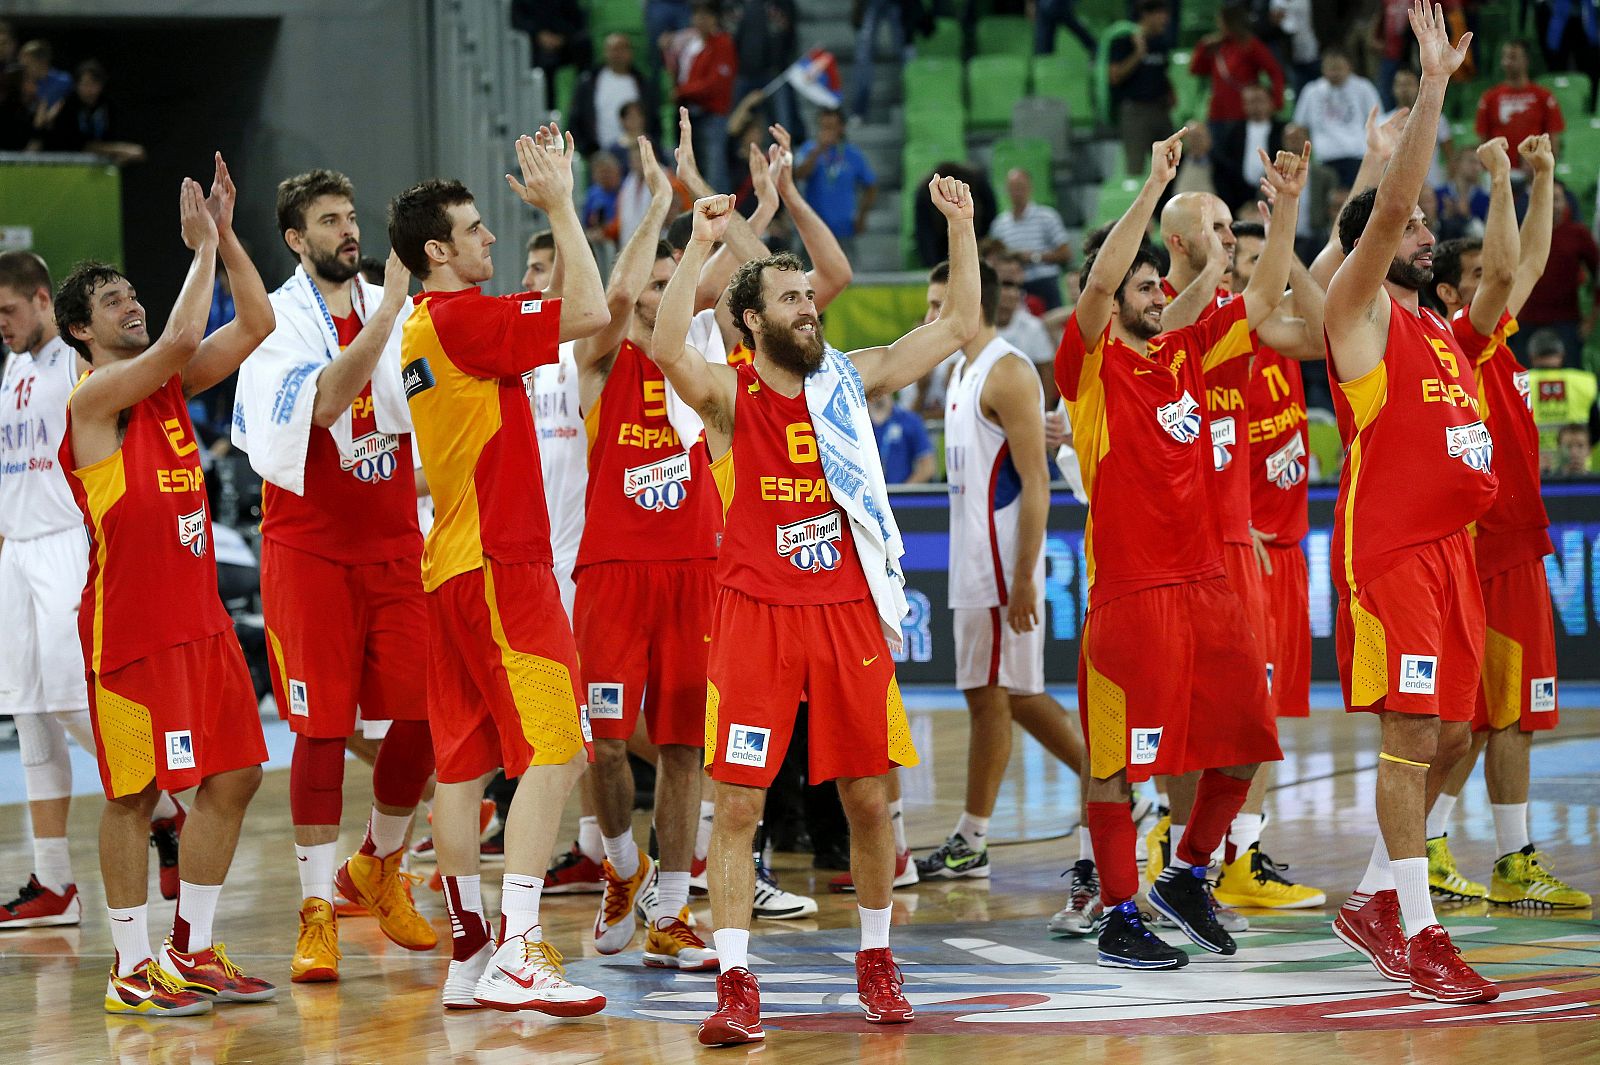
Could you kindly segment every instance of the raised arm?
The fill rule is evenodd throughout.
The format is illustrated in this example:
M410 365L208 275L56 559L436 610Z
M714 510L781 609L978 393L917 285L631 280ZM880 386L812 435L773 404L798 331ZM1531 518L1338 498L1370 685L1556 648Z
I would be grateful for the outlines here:
M682 399L699 412L709 431L722 435L724 447L731 438L733 409L732 372L727 366L711 366L700 352L686 342L692 317L696 281L714 243L724 235L735 207L732 195L719 195L696 200L692 236L659 304L649 355Z
M507 183L522 201L545 212L550 222L562 284L560 340L564 342L591 336L607 325L609 318L598 266L589 247L573 199L572 163L576 152L572 136L553 125L541 130L540 142L524 134L515 144L522 180L506 174Z
M1166 305L1161 314L1161 327L1164 331L1186 327L1198 321L1212 305L1228 264L1227 253L1213 229L1209 203L1203 211L1203 226L1201 239L1205 246L1206 264L1193 280Z
M1480 257L1482 276L1469 310L1470 323L1480 336L1491 336L1507 306L1520 255L1520 241L1514 209L1508 143L1504 137L1496 137L1478 146L1477 154L1491 180L1491 197Z
M950 254L950 270L947 293L938 318L914 329L889 346L864 349L850 353L869 398L893 392L918 380L976 335L982 325L980 286L972 193L967 183L935 174L928 187L932 202L947 219Z
M214 181L205 204L218 233L218 250L227 273L235 307L234 319L203 340L183 371L185 394L196 395L227 378L275 328L275 316L261 278L233 229L232 221L237 192L221 154L214 155Z
M1312 146L1308 140L1299 155L1281 150L1270 161L1265 152L1257 149L1264 168L1263 183L1272 190L1271 223L1261 256L1250 281L1242 295L1248 321L1252 328L1267 319L1282 300L1294 257L1293 240L1296 231L1300 197L1307 179Z
M364 323L357 337L323 368L317 379L317 389L312 416L313 423L324 428L332 426L353 403L371 378L393 331L395 322L407 300L411 276L392 249L385 263L383 296L378 306Z
M1378 122L1378 108L1374 107L1370 110L1366 123L1366 148L1351 194L1377 185L1403 133L1410 108L1401 108L1382 122ZM1328 242L1310 266L1310 273L1324 291L1345 257L1335 224L1332 228Z
M832 231L815 210L804 198L794 180L792 158L791 135L782 125L774 124L769 129L776 143L776 149L769 158L770 165L776 170L779 193L813 266L809 274L817 308L822 311L852 280L853 272L845 253Z
M697 201L714 196L727 190L713 190L698 169L692 143L692 124L686 107L679 106L679 143L675 151L678 177ZM744 256L734 264L734 268L746 261L767 256L768 251L747 220L735 211L727 223L724 238L727 244L731 245L736 256Z
M760 253L743 258L729 243L724 243L711 257L701 272L696 292L696 311L716 305L722 296L733 273L745 261L766 256L770 249L761 241L781 205L780 195L767 156L752 144L749 150L749 160L752 182L757 198L757 207L748 220L750 232L755 242L742 241L739 248L748 253L759 247Z
M1555 158L1549 135L1527 137L1519 146L1519 157L1534 171L1526 212L1520 235L1520 256L1506 307L1514 317L1519 314L1533 288L1545 271L1550 249L1553 225L1553 191Z
M1020 505L1018 513L1013 574L1008 600L1007 619L1014 632L1030 632L1038 623L1038 590L1033 576L1044 542L1049 509L1049 486L1044 417L1040 405L1040 388L1037 373L1020 359L1002 358L994 365L984 385L981 401L991 410L1004 433L1020 483Z

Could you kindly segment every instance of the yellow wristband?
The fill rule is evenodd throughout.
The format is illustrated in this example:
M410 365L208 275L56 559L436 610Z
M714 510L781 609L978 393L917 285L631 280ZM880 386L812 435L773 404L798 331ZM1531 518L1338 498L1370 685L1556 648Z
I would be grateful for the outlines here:
M1380 752L1378 756L1380 760L1426 769L1431 768L1431 763L1415 761L1391 755L1385 752Z

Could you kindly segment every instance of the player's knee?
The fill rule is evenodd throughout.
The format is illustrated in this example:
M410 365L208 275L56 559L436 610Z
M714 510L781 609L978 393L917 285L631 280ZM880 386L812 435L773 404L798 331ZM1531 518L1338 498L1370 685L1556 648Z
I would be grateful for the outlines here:
M850 781L839 781L839 790L841 803L851 824L858 829L887 823L889 819L887 795L881 778L866 778Z
M1431 763L1435 758L1439 749L1440 727L1439 719L1430 715L1385 712L1382 719L1382 742L1381 751L1393 757L1414 762Z
M254 796L263 778L263 773L259 764L232 770L206 778L201 787L208 797L228 809L242 810Z
M112 798L107 800L107 813L116 816L126 816L147 821L153 813L161 793L153 779L139 792Z
M1458 727L1452 724L1441 727L1438 734L1437 749L1433 760L1437 765L1452 766L1467 753L1471 745L1471 734L1469 728L1464 725Z
M625 740L606 738L596 738L593 745L594 757L594 764L600 772L619 772L627 763L628 753Z
M698 774L703 766L703 748L675 744L661 746L658 750L659 767L665 772L681 775L688 774Z
M760 789L723 786L716 793L713 822L714 830L726 829L738 832L748 832L753 830L757 822L761 820L765 805L765 791Z

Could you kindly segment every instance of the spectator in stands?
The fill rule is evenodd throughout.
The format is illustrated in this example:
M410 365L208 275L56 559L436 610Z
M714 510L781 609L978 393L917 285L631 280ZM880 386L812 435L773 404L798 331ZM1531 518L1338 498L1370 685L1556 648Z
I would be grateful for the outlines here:
M1594 0L1535 0L1534 12L1537 34L1547 70L1554 71L1574 70L1588 72L1590 78L1589 113L1597 111L1597 95L1600 91L1600 5Z
M34 104L47 108L51 108L62 102L73 89L73 79L67 72L53 66L53 51L49 43L41 39L34 39L21 46L18 57L25 84L29 85Z
M1169 51L1165 41L1172 14L1167 0L1139 0L1137 29L1112 39L1108 51L1108 76L1112 102L1121 136L1127 174L1138 174L1148 163L1150 145L1169 136L1173 128L1171 112L1176 98L1168 75Z
M1297 92L1318 76L1320 47L1314 24L1311 0L1269 0L1269 18L1285 38L1277 53L1281 62L1287 63L1290 82Z
M639 136L648 136L657 160L666 164L670 159L670 155L655 138L650 136L648 124L650 114L640 101L635 100L623 105L620 111L621 132L618 140L608 147L626 172L630 167L630 158L637 146Z
M913 29L906 16L907 0L855 0L852 9L857 32L850 101L850 115L854 121L864 121L867 116L875 73L874 65L880 28L887 26L890 34L891 52L895 61L903 64L915 56L911 33Z
M1518 317L1521 330L1511 338L1511 347L1521 356L1519 339L1542 326L1553 330L1562 340L1569 366L1581 367L1584 338L1592 335L1596 322L1596 309L1600 307L1600 285L1594 285L1594 298L1586 310L1580 300L1585 274L1592 285L1600 274L1600 248L1591 232L1575 215L1575 203L1564 185L1558 180L1555 184L1555 225L1552 232L1549 259L1550 266L1534 285Z
M883 394L872 399L868 406L886 481L890 485L932 482L936 469L936 461L931 441L921 416L915 412L896 405L893 395Z
M8 70L0 70L0 151L23 151L33 137L33 115L27 103L20 68L14 66Z
M1340 207L1348 190L1340 181L1336 172L1321 162L1313 149L1303 206L1297 222L1296 251L1304 262L1310 263L1326 244L1337 216L1338 207L1329 208L1335 190L1344 189L1337 201ZM1289 122L1282 131L1282 149L1301 155L1309 137L1304 127ZM1254 221L1258 219L1246 217L1244 221Z
M1283 145L1283 135L1286 124L1273 112L1270 94L1263 85L1246 85L1242 93L1246 118L1231 130L1226 138L1214 151L1214 181L1217 193L1233 212L1255 200L1264 171L1258 151L1265 151L1270 159ZM1313 139L1319 155L1322 141ZM1363 138L1365 133L1358 131L1358 139Z
M806 200L829 227L848 255L852 254L854 237L864 228L866 216L877 196L877 177L864 154L847 140L844 115L838 109L827 109L818 114L816 137L801 146L795 157L795 178Z
M17 36L13 25L9 20L0 19L0 74L10 71L16 62L18 46Z
M617 243L617 226L618 199L622 180L622 170L614 155L608 151L598 151L589 156L590 184L585 195L582 216L591 241Z
M722 28L720 4L713 0L696 0L692 6L691 31L677 57L675 100L681 106L687 107L693 124L693 149L703 175L714 191L725 192L729 189L728 120L733 107L737 60L732 37Z
M112 117L113 113L105 94L109 78L106 68L99 61L91 59L77 65L74 92L64 100L49 129L42 137L44 150L75 152L87 151L103 156L119 166L144 161L145 151L141 145L120 139Z
M1532 332L1528 340L1529 403L1539 434L1542 468L1552 472L1561 466L1559 431L1569 424L1594 425L1600 415L1595 403L1600 390L1594 374L1587 370L1567 366L1567 353L1561 337L1550 329L1540 329Z
M985 171L960 160L944 160L921 177L918 188L925 188L935 174L954 177L968 184L973 194L975 231L980 240L990 233L997 211L996 195ZM914 235L918 261L928 269L948 259L948 229L943 217L927 196L916 195L913 209Z
M1370 112L1381 107L1380 94L1370 81L1354 73L1350 58L1342 48L1330 46L1324 49L1322 57L1322 76L1308 84L1296 99L1294 122L1306 128L1317 156L1338 173L1343 183L1353 185L1365 150L1365 122Z
M1070 260L1071 253L1066 230L1058 211L1033 201L1032 178L1026 170L1018 168L1007 173L1006 188L1010 209L996 216L989 233L1001 240L1009 250L1020 255L1026 264L1024 290L1042 300L1046 311L1061 306L1063 301L1060 286L1062 266Z
M1274 112L1282 107L1284 83L1283 71L1269 49L1251 30L1247 4L1227 3L1218 12L1219 30L1201 39L1194 49L1190 66L1191 73L1208 77L1212 86L1208 115L1213 145L1219 143L1233 124L1244 120L1244 107L1241 92L1245 84L1259 83L1263 76L1270 82Z
M1036 0L1034 7L1034 54L1054 54L1058 27L1064 27L1079 40L1090 57L1095 57L1097 45L1094 35L1082 21L1076 10L1076 0Z
M592 58L592 44L589 36L587 16L577 0L512 0L511 13L512 27L528 34L531 48L531 64L543 71L548 91L555 106L564 107L566 102L554 100L557 70L569 66L581 68L589 64Z
M1178 176L1168 187L1161 202L1163 206L1166 198L1187 192L1216 193L1216 156L1209 126L1196 126L1190 130L1184 141L1184 148Z
M1517 146L1528 136L1549 134L1559 157L1559 135L1565 128L1565 119L1551 91L1529 80L1529 47L1525 41L1509 39L1500 48L1500 65L1504 80L1486 92L1479 100L1476 114L1475 127L1480 139L1486 141L1495 137L1507 137L1510 158L1514 167L1519 165Z
M1435 190L1441 228L1434 234L1440 240L1468 237L1481 237L1487 217L1490 198L1488 191L1482 186L1483 166L1474 151L1462 151L1457 153L1449 169L1449 181Z
M578 150L586 156L601 148L616 148L632 142L623 129L622 110L629 103L640 102L645 135L659 140L659 100L653 79L647 78L637 66L632 43L626 35L614 32L606 37L603 45L604 61L584 72L578 80L570 107L570 127Z
M1051 370L1057 345L1052 342L1040 318L1029 310L1023 297L1024 264L1016 252L1002 251L985 259L998 275L999 295L995 323L1000 337L1021 351L1039 369L1046 393L1047 407L1055 402L1056 390Z
M1571 423L1558 429L1558 447L1561 464L1555 472L1562 477L1587 477L1594 469L1593 439L1589 425L1582 423Z
M645 25L650 54L646 65L652 74L659 74L662 69L662 58L673 36L689 28L691 20L690 0L645 0L644 7Z
M1378 87L1383 108L1391 111L1397 106L1392 90L1394 72L1409 63L1413 37L1409 25L1410 0L1380 0L1372 25L1369 42L1379 57Z
M795 0L746 0L734 35L738 64L738 77L734 99L742 101L751 92L763 89L787 70L798 54L796 27L797 14ZM767 99L767 106L775 121L789 129L794 136L803 140L804 136L794 90L786 83L781 83Z
M1437 138L1437 149L1427 179L1426 185L1436 188L1446 183L1450 165L1455 157L1452 129L1448 120L1441 113ZM1388 121L1399 108L1410 108L1415 102L1419 88L1419 79L1415 69L1408 67L1403 67L1395 72L1391 87L1394 109L1380 116L1380 121Z

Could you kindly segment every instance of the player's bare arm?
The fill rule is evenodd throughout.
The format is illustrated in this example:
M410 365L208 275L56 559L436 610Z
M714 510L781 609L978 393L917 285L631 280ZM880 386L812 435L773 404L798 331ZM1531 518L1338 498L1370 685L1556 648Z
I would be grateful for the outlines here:
M736 341L732 336L731 316L725 313L725 294L729 280L743 260L729 243L724 243L713 255L701 272L696 294L696 310L702 310L717 304L719 308L719 320L726 318L728 324L724 332L725 343L730 349ZM748 220L751 231L762 250L760 258L769 253L762 239L781 206L775 175L768 156L752 144L749 148L749 161L751 180L757 199L757 207ZM742 241L739 246L748 252L756 246Z
M815 210L804 198L794 179L792 137L788 130L779 123L768 128L776 143L768 158L776 173L778 189L783 203L813 265L808 274L814 291L814 300L820 312L852 281L853 272L841 245L831 230Z
M79 469L110 456L121 444L118 422L119 413L155 393L194 356L202 340L212 296L218 236L215 221L206 208L200 184L185 177L180 188L180 223L183 242L195 255L162 335L142 353L127 359L98 358L96 370L73 392L70 404L73 420L73 459ZM98 287L92 295L96 310L106 312L122 330L143 330L145 312L129 282L121 280ZM73 326L73 336L86 343L93 339L89 327Z
M1307 179L1312 148L1308 140L1300 154L1280 150L1272 160L1258 148L1264 171L1262 184L1272 190L1271 222L1261 256L1250 282L1242 293L1247 319L1252 328L1265 321L1283 299L1294 257L1293 240L1297 226L1300 197Z
M974 199L967 183L935 174L928 186L930 198L947 220L950 252L950 272L946 298L935 320L918 327L888 346L863 349L850 353L869 399L915 383L977 334L982 325L978 260L974 222Z
M699 170L693 149L692 126L687 107L679 107L679 142L675 152L678 178L697 201L716 195L720 191L712 189ZM726 268L729 275L744 262L763 257L770 253L747 220L735 211L727 226L724 239L731 249L733 264ZM722 288L711 289L709 280L705 285L697 285L697 293L703 302L697 302L696 311L713 305Z
M576 150L570 132L563 134L556 126L546 128L541 144L526 134L515 142L522 181L506 174L508 184L523 201L548 215L556 250L556 259L563 269L560 341L586 338L604 328L610 320L598 266L589 247L573 199L572 165Z
M714 456L721 456L731 445L736 376L731 367L710 364L699 350L686 342L693 313L694 292L701 269L710 256L713 244L725 234L729 216L735 213L732 195L703 197L695 202L693 234L659 304L654 332L648 353L680 397L701 415L706 427L707 442Z
M215 177L205 204L217 229L219 255L226 270L235 305L235 318L202 341L195 355L183 369L185 394L195 395L226 379L275 328L275 316L260 276L234 231L232 223L237 193L225 162L219 152L214 155Z
M1190 283L1171 300L1162 311L1161 324L1163 330L1174 330L1194 324L1211 306L1228 266L1228 255L1214 229L1212 206L1208 203L1203 210L1202 240L1206 257L1206 264Z
M1520 257L1520 235L1517 228L1510 175L1509 145L1504 137L1495 137L1478 146L1476 152L1491 181L1491 200L1482 243L1480 259L1482 276L1469 309L1469 319L1474 329L1482 336L1492 335L1507 305Z
M1320 361L1326 357L1323 329L1325 294L1303 263L1296 257L1291 265L1290 288L1283 301L1269 318L1255 329L1262 342L1286 357L1298 361Z
M324 428L330 427L355 401L372 376L392 333L397 318L407 299L411 276L392 249L385 263L383 297L354 340L325 366L317 380L317 390L312 417L313 423Z
M1366 122L1366 148L1351 193L1377 185L1397 146L1411 108L1400 108L1381 123L1378 119L1378 107L1372 107ZM1334 226L1327 243L1311 264L1310 271L1320 286L1325 290L1345 256Z
M1144 184L1134 202L1112 229L1096 254L1088 276L1084 282L1076 310L1078 327L1083 344L1093 349L1112 318L1117 293L1143 239L1161 194L1175 177L1182 155L1182 139L1188 131L1186 126L1164 140L1152 145L1152 165Z
M1555 154L1548 134L1526 137L1518 147L1519 157L1533 172L1526 212L1520 234L1521 251L1506 307L1514 317L1519 314L1534 286L1544 273L1550 250L1553 225L1553 194Z
M1030 632L1041 620L1038 616L1038 588L1033 578L1044 539L1049 509L1049 481L1044 417L1039 406L1039 385L1037 373L1020 359L1006 357L996 362L985 380L980 401L985 415L1001 425L1021 484L1013 575L1008 598L1007 622L1016 633Z
M1372 213L1362 234L1328 286L1326 312L1330 354L1340 380L1352 381L1373 370L1381 360L1388 326L1389 305L1382 286L1395 255L1408 234L1419 224L1417 202L1432 156L1448 78L1463 63L1473 34L1467 33L1452 47L1442 8L1436 5L1432 8L1414 1L1408 16L1418 41L1422 70L1419 93L1394 154L1379 183Z

